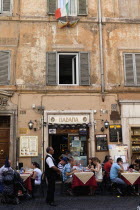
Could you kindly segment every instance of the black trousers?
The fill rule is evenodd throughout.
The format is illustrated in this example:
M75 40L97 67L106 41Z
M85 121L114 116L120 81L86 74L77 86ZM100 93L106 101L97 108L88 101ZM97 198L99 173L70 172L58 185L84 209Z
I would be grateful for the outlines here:
M47 177L48 181L48 185L47 192L46 202L49 203L54 202L54 198L55 186L55 181L54 177Z

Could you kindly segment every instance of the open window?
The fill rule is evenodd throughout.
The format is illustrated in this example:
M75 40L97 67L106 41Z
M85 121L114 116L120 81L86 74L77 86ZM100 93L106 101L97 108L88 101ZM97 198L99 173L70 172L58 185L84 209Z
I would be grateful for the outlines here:
M69 11L68 16L72 16L83 15L83 16L87 15L87 0L69 0L69 5L68 7ZM64 7L66 4L67 0L47 0L48 2L47 7L48 5L48 14L52 15L53 14L55 13L56 9L60 8L64 8Z
M66 53L48 52L47 55L47 75L46 73L47 79L47 85L53 85L51 86L58 85L74 85L89 86L90 84L90 63L89 52L80 52L74 53L76 52Z
M70 84L71 85L77 85L79 84L78 75L79 75L78 72L78 54L67 54L69 53L65 54L59 53L58 56L58 84L66 85Z
M70 1L66 0L57 0L58 2L57 6L58 4L58 8L61 8L62 9L66 7L67 1L68 3L68 16L77 16L77 0L68 0Z

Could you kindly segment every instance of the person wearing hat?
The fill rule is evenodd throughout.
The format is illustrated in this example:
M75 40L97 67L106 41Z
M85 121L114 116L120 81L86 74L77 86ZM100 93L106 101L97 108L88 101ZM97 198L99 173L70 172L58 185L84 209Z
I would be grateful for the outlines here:
M63 157L59 163L58 162L58 167L62 174L62 171L64 167L67 163L68 162L68 158L67 157Z

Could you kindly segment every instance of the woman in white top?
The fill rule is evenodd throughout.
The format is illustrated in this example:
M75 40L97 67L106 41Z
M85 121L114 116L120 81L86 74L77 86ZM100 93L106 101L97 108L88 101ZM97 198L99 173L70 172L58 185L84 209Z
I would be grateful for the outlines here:
M92 167L91 169L94 173L95 171L95 177L97 182L102 182L103 177L102 172L102 167L100 163L100 161L97 157L93 157L92 161L93 161L94 166L95 164L95 168Z
M40 185L41 184L41 180L42 172L41 172L39 164L36 162L32 162L33 171L33 175L32 179L36 180L34 182L35 185Z

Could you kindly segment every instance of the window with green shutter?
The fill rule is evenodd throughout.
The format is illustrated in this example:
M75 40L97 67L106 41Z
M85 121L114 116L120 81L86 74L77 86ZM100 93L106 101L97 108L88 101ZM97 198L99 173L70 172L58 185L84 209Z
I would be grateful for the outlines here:
M77 85L86 86L90 85L90 71L89 58L89 54L88 52L72 53L73 52L67 53L60 53L51 52L47 53L47 85Z
M50 52L48 53L47 54L47 85L57 85L56 70L56 53L54 52Z
M8 85L10 81L10 52L6 51L0 51L0 85Z
M88 66L90 66L89 62L90 64L89 59L89 53L87 52L80 52L79 55L79 64L80 80L80 85L81 85L85 86L90 85L90 67Z
M57 0L47 0L48 4L47 2L48 8L48 14L54 14L57 8L56 3L57 5Z
M87 0L78 0L78 15L87 15Z
M87 0L69 0L68 3L69 13L68 11L68 16L86 15L87 15ZM55 12L57 8L64 8L67 2L67 0L48 0L48 14L55 14Z
M124 56L124 60L125 76L125 85L128 86L140 86L140 53L125 53Z
M12 0L0 0L0 13L3 14L11 13L11 8Z

